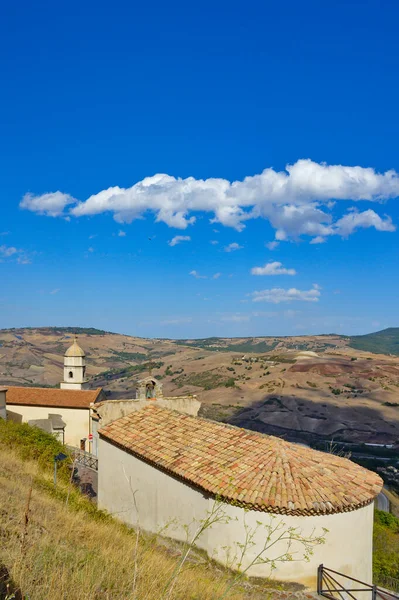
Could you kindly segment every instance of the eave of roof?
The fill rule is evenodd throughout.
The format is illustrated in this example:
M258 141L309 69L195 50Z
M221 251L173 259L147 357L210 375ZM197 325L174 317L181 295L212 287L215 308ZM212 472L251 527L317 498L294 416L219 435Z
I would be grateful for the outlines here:
M95 403L97 399L101 394L102 388L98 388L94 390L72 390L53 388L46 388L26 387L10 386L7 391L6 402L7 406L31 406L55 408L68 408L89 410L91 404Z
M277 438L231 426L181 414L155 405L151 405L115 421L99 430L100 437L170 475L228 503L252 510L291 515L321 515L355 510L372 502L383 486L379 476L343 458L302 447Z

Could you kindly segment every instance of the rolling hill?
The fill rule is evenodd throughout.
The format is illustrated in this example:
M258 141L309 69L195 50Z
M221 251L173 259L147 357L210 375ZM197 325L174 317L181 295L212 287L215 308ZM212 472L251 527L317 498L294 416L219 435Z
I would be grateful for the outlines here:
M360 350L375 353L399 356L399 328L388 328L381 331L360 336L352 336L349 343L350 347Z
M76 331L87 356L87 371L92 387L103 387L109 399L134 398L137 381L151 371L163 384L165 395L196 394L202 403L202 414L207 417L300 441L329 439L359 442L394 443L399 442L399 357L372 353L367 345L369 338L395 341L395 330L351 338L332 334L316 336L189 339L185 340L147 339L112 333L92 328L60 328L0 329L0 385L58 386L63 374L63 355Z

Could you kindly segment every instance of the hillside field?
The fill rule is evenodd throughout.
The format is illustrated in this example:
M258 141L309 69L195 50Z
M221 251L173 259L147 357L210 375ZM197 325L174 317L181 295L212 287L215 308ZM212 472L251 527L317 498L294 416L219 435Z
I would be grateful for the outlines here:
M87 356L87 371L92 387L103 387L110 399L135 397L136 382L151 371L163 383L165 395L196 394L202 403L201 413L207 417L298 440L323 438L356 442L395 443L399 442L399 357L392 353L399 341L399 328L355 338L334 335L256 338L213 338L190 340L146 339L111 333L91 328L33 328L0 330L0 385L57 386L63 377L63 355L76 332ZM383 350L388 353L371 353L370 348Z

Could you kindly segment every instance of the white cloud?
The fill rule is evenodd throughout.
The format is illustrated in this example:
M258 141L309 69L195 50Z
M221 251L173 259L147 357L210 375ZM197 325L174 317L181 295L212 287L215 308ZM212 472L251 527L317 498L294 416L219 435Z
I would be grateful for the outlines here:
M269 276L274 275L292 275L290 276L296 275L296 270L291 268L289 269L283 267L281 262L274 261L276 262L270 262L266 264L262 267L253 267L251 270L251 274L256 275L260 275L264 276L265 275Z
M186 236L178 235L176 236L167 243L172 247L184 241L191 241L191 237L190 236Z
M321 244L326 242L326 238L322 236L317 236L311 240L310 243L311 244Z
M196 222L193 213L202 212L209 213L211 222L234 228L239 231L243 229L247 220L260 217L268 220L276 232L275 242L298 238L303 235L319 241L333 235L348 235L360 227L374 227L380 231L394 231L394 226L388 216L383 218L373 211L353 214L349 213L334 223L331 209L341 201L366 201L375 202L399 197L399 174L392 170L380 174L370 167L319 164L308 159L299 161L280 172L268 167L262 173L233 182L219 178L200 180L190 177L183 179L164 174L158 174L148 177L128 188L112 187L101 191L80 202L70 196L59 191L36 196L26 193L20 204L21 208L53 217L69 214L78 217L111 212L118 223L127 223L141 217L149 211L153 213L156 221L165 223L171 227L185 229Z
M224 248L225 253L226 252L230 252L238 250L243 248L244 247L240 245L237 243L230 243L229 245Z
M51 291L50 292L51 295L53 295L57 294L60 290L60 288L55 288L57 289L54 289Z
M89 247L88 250L89 253L93 253L94 252L94 248L93 247Z
M188 274L191 275L197 279L205 279L208 277L204 275L200 275L196 270L193 270Z
M25 194L20 204L20 208L26 209L41 214L52 217L62 216L66 207L71 204L76 204L78 201L68 194L58 191L53 193L46 193L41 195L35 196L29 193Z
M126 232L122 230L119 230L118 235L120 237L124 237L126 236Z
M276 241L272 241L265 244L266 246L269 250L273 250L277 248L279 244L279 242L275 240Z
M26 265L27 264L31 264L32 262L32 261L28 256L24 255L17 257L17 263L20 264Z
M15 260L19 264L31 264L31 259L23 249L19 249L15 247L11 246L1 245L0 248L0 259L11 259L11 261Z
M212 240L211 239L210 244L215 245L219 244L220 243L216 240Z
M352 211L348 213L336 222L335 227L336 230L341 236L346 237L359 228L366 228L373 227L379 231L385 231L392 232L396 230L396 228L393 224L391 219L388 215L382 218L372 210L368 210L363 212Z
M267 302L275 304L286 302L299 301L318 302L321 294L318 287L313 286L313 288L309 290L299 290L295 288L286 289L278 288L268 289L254 292L251 294L253 302Z
M219 272L215 273L212 277L212 279L216 279L215 280L219 278L220 278L221 274L222 273Z
M16 248L3 245L1 246L0 247L0 255L7 258L13 256L13 255L18 253L20 251Z

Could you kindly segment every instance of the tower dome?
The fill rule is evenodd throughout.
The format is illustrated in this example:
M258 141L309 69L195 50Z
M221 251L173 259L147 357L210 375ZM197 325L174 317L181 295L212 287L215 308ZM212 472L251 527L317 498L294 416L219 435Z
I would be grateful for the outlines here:
M78 390L87 389L88 385L85 375L86 368L85 359L85 351L77 344L77 338L75 335L73 344L67 349L64 355L64 380L60 385L61 389L73 389Z
M80 357L84 358L85 357L85 353L82 348L78 345L77 340L77 335L76 337L75 335L73 344L67 349L64 355L66 357Z

